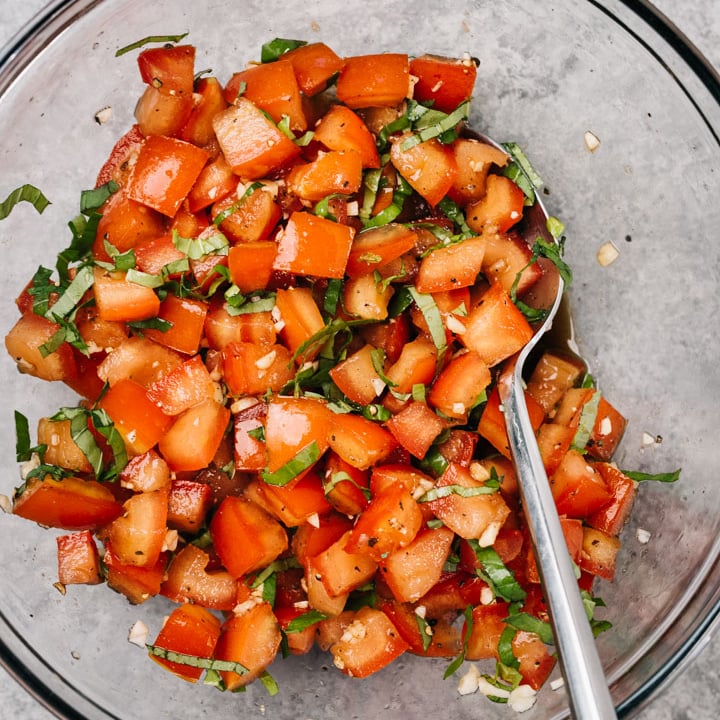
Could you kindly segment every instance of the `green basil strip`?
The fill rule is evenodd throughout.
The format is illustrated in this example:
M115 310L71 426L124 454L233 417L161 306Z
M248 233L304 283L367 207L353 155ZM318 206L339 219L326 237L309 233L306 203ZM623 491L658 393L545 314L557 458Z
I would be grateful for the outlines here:
M89 413L85 408L75 407L64 407L50 417L50 421L70 421L70 430L72 439L82 452L91 466L96 479L102 477L104 467L102 453L88 425Z
M565 285L565 290L569 287L572 281L572 271L562 258L563 250L563 246L538 236L532 248L533 257L544 257L551 261L557 268L562 278Z
M424 493L417 501L419 503L429 502L453 495L465 498L473 497L481 495L495 494L498 488L484 486L478 487L468 487L454 484L433 488Z
M128 457L124 441L108 414L103 409L95 409L90 412L90 416L94 427L106 440L111 449L113 457L113 463L103 474L101 479L107 481L115 480L126 466L128 461Z
M270 485L283 486L287 484L301 473L314 465L321 455L319 447L316 441L312 441L309 445L304 448L290 460L277 470L273 472L263 470L261 474L264 481Z
M97 235L97 230L102 214L92 210L87 216L81 214L72 219L68 224L73 236L70 245L57 255L56 266L62 283L68 279L68 270L70 263L83 259L90 254Z
M352 479L348 473L344 471L333 472L328 482L323 483L324 494L327 495L335 488L335 486L341 482L348 482L356 488L361 491L367 500L371 500L371 493L369 489L360 485Z
M206 237L190 238L183 238L174 230L172 236L173 245L181 252L188 256L192 260L199 260L211 254L227 254L229 247L229 241L222 233L218 231L213 234Z
M279 693L279 687L276 680L275 680L266 669L259 677L260 682L261 682L270 696L273 697Z
M449 464L448 460L444 457L436 445L432 445L422 460L418 463L422 469L434 477L440 477L446 471Z
M114 270L125 271L135 267L135 252L133 247L122 253L106 239L103 240L104 249L114 263L107 268L108 263L103 263L96 260L95 264L110 270Z
M80 211L86 215L91 211L99 209L107 200L111 196L121 187L115 180L111 180L106 183L94 189L81 191L80 200Z
M16 458L17 462L26 462L32 459L33 454L37 452L42 455L47 447L43 445L32 447L31 443L28 420L26 416L20 412L16 410L14 414L16 441Z
M335 315L343 290L343 282L341 279L333 278L328 280L328 282L323 301L323 309L327 314L332 316Z
M636 471L622 471L627 477L637 482L654 481L668 483L676 482L679 478L682 470L679 468L673 472L653 474Z
M397 387L397 383L394 382L387 377L384 370L386 356L384 350L381 348L374 348L371 352L371 359L373 367L378 376L387 387Z
M86 291L92 287L94 283L94 275L91 267L85 266L80 269L71 283L67 286L58 299L46 312L45 317L52 321L68 316L82 299Z
M445 329L440 312L432 295L418 292L415 287L409 287L409 291L418 307L422 313L428 325L431 337L438 352L438 362L439 364L447 349L447 345Z
M423 650L427 651L432 641L432 627L425 618L414 612L416 622L421 638Z
M535 201L536 191L544 184L542 179L529 161L524 152L517 143L509 142L502 145L504 149L511 157L513 161L503 168L503 174L517 184L526 196L527 200L526 204L532 205Z
M172 662L187 666L208 670L232 672L242 675L248 674L249 670L239 662L203 657L177 652L151 644L146 644L146 648L150 654Z
M186 32L182 34L170 35L157 35L147 36L135 42L121 48L116 51L115 56L119 57L131 51L152 43L177 43L184 39L189 34Z
M595 391L588 402L584 404L576 432L571 443L571 447L580 452L584 451L591 436L597 417L599 407L599 403L602 396L599 391Z
M380 186L380 180L382 176L382 169L371 169L365 171L363 181L364 188L363 193L363 200L362 205L359 211L359 216L364 223L367 220L371 217L372 210L375 204Z
M126 271L126 281L152 289L160 287L165 283L165 279L160 275L151 274L140 271L134 268L132 268Z
M127 323L128 327L134 331L141 333L142 331L150 329L157 330L161 332L167 332L173 325L173 323L167 320L156 317L143 320L131 321Z
M392 418L392 413L381 404L377 403L375 404L370 404L363 407L362 414L366 419L381 423L386 422Z
M461 667L465 659L468 647L469 640L473 629L473 608L469 604L464 611L465 625L465 633L462 650L458 656L452 661L443 674L443 679L447 679Z
M263 312L270 312L274 308L276 303L274 293L272 295L254 300L252 298L238 306L235 306L230 303L226 306L226 310L229 315L233 316Z
M421 143L434 138L439 138L443 140L442 136L447 132L452 130L461 122L468 118L470 105L469 101L462 102L451 114L438 113L438 111L428 111L435 113L432 124L423 127L412 135L402 141L400 148L404 152Z
M515 627L506 627L501 634L498 644L498 656L501 663L506 666L518 669L520 664L513 651L512 643L517 631Z
M293 355L293 361L296 361L306 356L309 352L334 340L339 333L348 331L354 327L367 324L372 321L366 320L357 320L347 321L337 318L330 322L300 345Z
M504 619L504 622L516 629L537 634L545 644L554 644L554 640L551 625L527 613L520 612L511 615Z
M0 220L4 219L9 216L16 205L21 202L29 202L40 215L50 203L50 202L44 194L36 187L30 184L24 184L11 192L4 201L0 203Z
M265 583L272 576L276 573L291 569L296 569L301 567L298 561L294 557L274 561L267 566L254 578L250 584L250 587L254 589Z
M510 602L525 600L526 592L518 582L511 571L505 566L497 552L491 547L481 547L476 539L469 539L468 541L483 569L484 573L491 582L497 595Z
M327 618L328 616L316 610L311 610L306 612L290 621L284 631L287 634L291 634L301 632L321 621Z
M272 62L278 59L283 55L291 50L307 45L307 41L302 40L279 38L275 38L261 46L261 62L264 63Z
M450 219L460 231L464 238L473 237L477 235L467 224L465 215L458 204L446 197L441 200L438 204L438 208Z
M546 227L554 239L560 240L565 230L565 226L557 217L553 216L549 216L546 221Z

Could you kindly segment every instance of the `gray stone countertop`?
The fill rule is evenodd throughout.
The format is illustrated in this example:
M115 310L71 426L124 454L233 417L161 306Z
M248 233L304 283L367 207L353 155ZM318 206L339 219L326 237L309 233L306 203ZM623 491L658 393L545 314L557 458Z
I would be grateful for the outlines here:
M704 646L682 674L638 716L636 720L714 720L718 717L717 692L720 687L720 636L706 638ZM720 68L720 2L716 0L655 0L654 5L669 18L716 68ZM38 703L0 667L0 720L50 720L54 716ZM0 48L46 4L46 0L1 0L0 5Z

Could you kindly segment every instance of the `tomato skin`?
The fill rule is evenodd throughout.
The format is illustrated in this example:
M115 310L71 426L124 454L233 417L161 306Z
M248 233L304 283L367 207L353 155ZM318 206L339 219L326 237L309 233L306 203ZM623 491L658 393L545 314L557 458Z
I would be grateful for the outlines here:
M470 99L472 95L477 75L477 67L474 61L467 61L426 54L412 59L410 63L410 74L417 78L413 88L413 97L422 103L433 102L433 108L449 114L463 102Z
M408 56L400 53L384 53L350 57L346 59L337 81L337 96L340 101L352 109L371 107L395 107L407 96L409 85L409 65Z
M157 88L161 92L170 95L185 95L191 97L193 92L194 75L195 47L191 45L174 45L176 46L152 48L146 49L139 53L137 61L142 80L147 84Z
M60 528L66 530L78 530L95 529L109 523L122 513L122 507L107 487L95 481L71 477L58 481L48 476L43 479L34 478L29 481L26 488L15 500L13 510L14 514L45 526Z

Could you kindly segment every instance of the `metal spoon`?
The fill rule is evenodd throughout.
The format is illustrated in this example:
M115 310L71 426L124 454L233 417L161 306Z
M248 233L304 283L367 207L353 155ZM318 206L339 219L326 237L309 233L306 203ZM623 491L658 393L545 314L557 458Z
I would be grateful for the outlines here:
M527 358L544 333L550 329L563 295L564 285L556 266L548 261L544 266L544 275L530 297L523 300L533 307L548 309L544 321L535 329L534 336L518 355L505 366L497 384L503 409L511 453L517 476L525 515L535 550L538 568L545 592L556 645L573 715L580 720L609 720L617 717L584 607L548 480L528 414L523 389L522 371ZM532 242L539 236L553 240L546 227L548 214L537 197L534 205L526 208L525 237ZM482 139L493 144L487 137Z

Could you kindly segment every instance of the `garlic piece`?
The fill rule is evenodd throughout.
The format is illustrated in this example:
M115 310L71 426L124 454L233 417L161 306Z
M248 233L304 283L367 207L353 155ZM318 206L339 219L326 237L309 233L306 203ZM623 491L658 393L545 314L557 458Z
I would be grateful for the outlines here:
M602 244L598 250L596 257L599 264L604 268L614 262L619 256L619 251L612 241L609 241Z
M600 141L598 137L592 132L588 130L584 134L584 142L587 150L592 153L598 149L600 145Z

